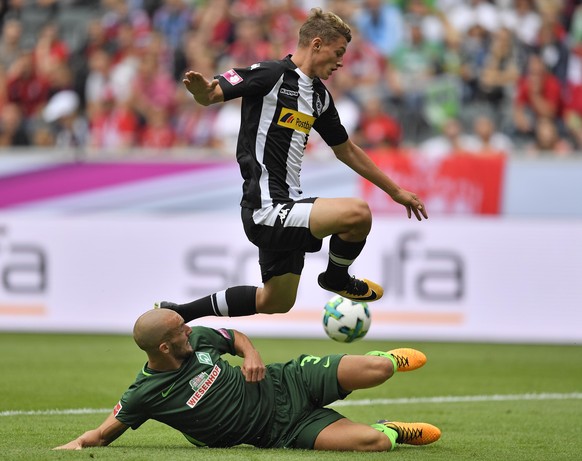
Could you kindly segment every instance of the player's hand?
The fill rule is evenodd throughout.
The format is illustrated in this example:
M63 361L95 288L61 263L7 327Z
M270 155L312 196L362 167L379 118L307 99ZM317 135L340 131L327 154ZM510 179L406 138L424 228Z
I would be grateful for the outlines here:
M63 445L53 448L53 450L80 450L83 448L81 442L77 439L76 439L72 441L64 445Z
M266 368L262 360L258 351L254 350L254 351L246 354L244 358L243 363L241 370L247 382L258 382L264 379L266 371Z
M209 81L201 74L199 72L191 71L187 71L184 76L183 83L188 90L200 104L207 105L211 103L211 95L218 84L218 80L216 79Z
M420 198L414 193L401 189L391 198L396 202L401 204L406 207L408 218L411 219L413 212L417 220L421 221L424 216L424 219L428 219L428 215L424 204Z

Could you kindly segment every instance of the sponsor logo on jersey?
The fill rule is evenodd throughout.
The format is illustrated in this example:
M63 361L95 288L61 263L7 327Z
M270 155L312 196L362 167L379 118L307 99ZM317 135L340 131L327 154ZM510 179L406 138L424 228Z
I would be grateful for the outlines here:
M115 406L113 410L113 416L116 417L118 415L122 408L122 405L120 401L115 405Z
M310 131L315 121L314 117L307 114L296 111L292 109L282 108L277 123L278 125L308 134Z
M204 352L196 352L196 356L197 356L199 362L205 364L209 365L213 365L213 363L211 357L208 353Z
M217 330L222 336L229 340L233 339L231 337L231 336L227 330L223 328L221 328Z
M210 389L216 380L222 370L216 364L210 373L206 374L207 373L200 374L198 375L190 381L190 385L194 388L194 384L201 382L196 388L194 394L188 399L186 403L190 408L194 408L200 400Z
M222 74L222 76L233 86L243 81L243 78L233 69L231 69Z
M284 222L290 210L286 208L282 208L279 212L278 214L281 224L284 224Z
M299 96L299 92L285 88L281 88L280 91L280 93L286 95L294 97L298 97Z
M260 63L256 63L250 66L250 70L253 70L260 67L261 64Z
M189 381L189 385L191 386L194 391L196 391L208 377L208 373L204 372L202 372L197 375Z

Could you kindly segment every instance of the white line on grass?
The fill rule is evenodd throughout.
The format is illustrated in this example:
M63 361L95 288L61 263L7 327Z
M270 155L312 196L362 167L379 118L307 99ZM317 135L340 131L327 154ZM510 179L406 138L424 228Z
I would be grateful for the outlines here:
M332 404L334 406L366 406L388 404L436 403L434 404L449 403L478 402L513 401L540 400L575 400L582 399L582 393L529 393L527 394L483 395L465 396L446 396L406 398L382 399L366 399L339 401Z
M383 405L424 403L430 404L476 402L515 401L538 400L582 400L582 393L530 393L526 394L485 395L465 396L448 396L426 397L401 398L387 399L366 399L339 401L332 404L332 406L360 406ZM0 417L11 416L79 415L92 414L110 413L113 409L106 409L78 408L80 409L48 410L34 410L26 411L22 410L0 411Z

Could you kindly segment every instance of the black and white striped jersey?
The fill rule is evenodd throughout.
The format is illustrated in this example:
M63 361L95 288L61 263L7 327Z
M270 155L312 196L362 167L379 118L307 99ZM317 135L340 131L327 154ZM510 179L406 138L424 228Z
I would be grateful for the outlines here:
M233 68L217 77L226 101L242 96L241 123L237 148L237 158L244 181L241 206L254 209L301 199L300 172L305 149L311 128L315 129L329 146L334 146L343 143L349 138L341 123L331 95L319 78L312 79L303 73L292 61L290 55L281 60L260 62L246 68Z

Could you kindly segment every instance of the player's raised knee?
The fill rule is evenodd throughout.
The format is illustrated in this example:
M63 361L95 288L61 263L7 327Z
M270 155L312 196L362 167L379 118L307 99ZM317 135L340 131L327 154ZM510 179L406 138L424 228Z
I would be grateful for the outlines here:
M372 215L371 211L367 202L363 200L358 198L353 198L351 208L351 213L354 219L361 223L371 223Z
M358 199L351 199L349 202L349 206L344 209L344 213L342 215L342 219L345 225L352 229L352 233L357 231L363 239L368 234L371 228L372 220L372 216L371 211L368 205L364 200Z

